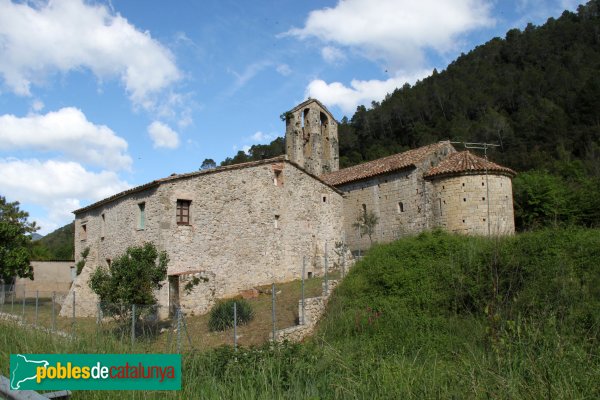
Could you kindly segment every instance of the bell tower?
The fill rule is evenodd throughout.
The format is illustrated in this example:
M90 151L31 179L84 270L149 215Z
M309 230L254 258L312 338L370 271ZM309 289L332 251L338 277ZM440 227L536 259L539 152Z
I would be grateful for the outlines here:
M310 173L318 176L339 170L338 123L325 106L315 99L308 99L285 114L286 120L286 153L289 160L297 164Z

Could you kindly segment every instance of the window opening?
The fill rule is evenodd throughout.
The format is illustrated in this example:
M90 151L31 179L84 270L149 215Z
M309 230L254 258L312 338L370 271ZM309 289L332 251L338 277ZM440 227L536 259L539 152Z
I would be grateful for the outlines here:
M176 215L176 220L178 225L189 225L190 221L190 208L191 200L177 200Z
M141 230L145 229L145 203L143 202L138 204L138 229Z

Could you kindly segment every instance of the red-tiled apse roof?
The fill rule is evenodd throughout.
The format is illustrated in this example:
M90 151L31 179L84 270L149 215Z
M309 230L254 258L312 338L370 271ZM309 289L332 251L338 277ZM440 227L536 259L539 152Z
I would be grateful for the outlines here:
M369 178L374 176L415 166L420 163L431 153L448 147L448 142L440 142L434 144L422 147L361 164L336 171L327 174L321 175L321 179L331 185L338 185L363 179Z
M505 175L511 177L515 176L516 172L508 168L486 160L472 154L468 151L462 151L450 155L439 163L436 167L431 168L423 177L430 179L451 175L470 174L488 173L498 175Z

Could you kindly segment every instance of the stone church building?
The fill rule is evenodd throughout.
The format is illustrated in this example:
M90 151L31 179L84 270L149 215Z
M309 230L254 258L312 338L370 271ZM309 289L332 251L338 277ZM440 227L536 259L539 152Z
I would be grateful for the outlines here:
M361 213L372 212L379 217L372 240L379 242L388 242L406 235L437 227L466 234L501 235L514 233L514 223L511 180L515 172L467 152L457 152L449 142L441 142L340 170L339 161L337 122L325 106L315 99L309 99L286 113L286 156L183 174L175 174L125 191L75 211L75 259L79 260L84 249L89 248L85 266L70 288L75 294L77 316L96 315L97 299L88 286L88 281L95 268L101 265L107 266L130 246L151 242L169 254L168 281L157 295L163 314L177 304L185 311L200 314L207 312L217 299L237 295L240 291L275 282L284 282L300 278L303 257L308 257L307 274L319 275L323 273L322 258L327 244L331 250L336 242L346 241L351 250L366 249L370 244L369 238L360 235L355 225ZM194 277L206 278L188 294L182 287ZM71 294L61 309L62 315L72 315Z

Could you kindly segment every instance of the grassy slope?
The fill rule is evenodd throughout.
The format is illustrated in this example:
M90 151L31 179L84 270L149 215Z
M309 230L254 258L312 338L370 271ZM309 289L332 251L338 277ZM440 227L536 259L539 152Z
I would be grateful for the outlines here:
M430 233L372 249L364 260L356 266L335 293L315 338L306 344L243 349L234 354L230 346L184 357L184 392L161 394L166 398L369 398L600 398L600 314L600 230L536 231L496 241ZM69 351L99 349L110 352L111 346L70 342L60 346L27 336L25 343L19 338L22 332L13 333L0 325L0 351L3 373L6 369L7 351L40 351L49 347ZM123 398L121 393L79 393L74 397ZM138 393L134 398L156 398L158 393Z

